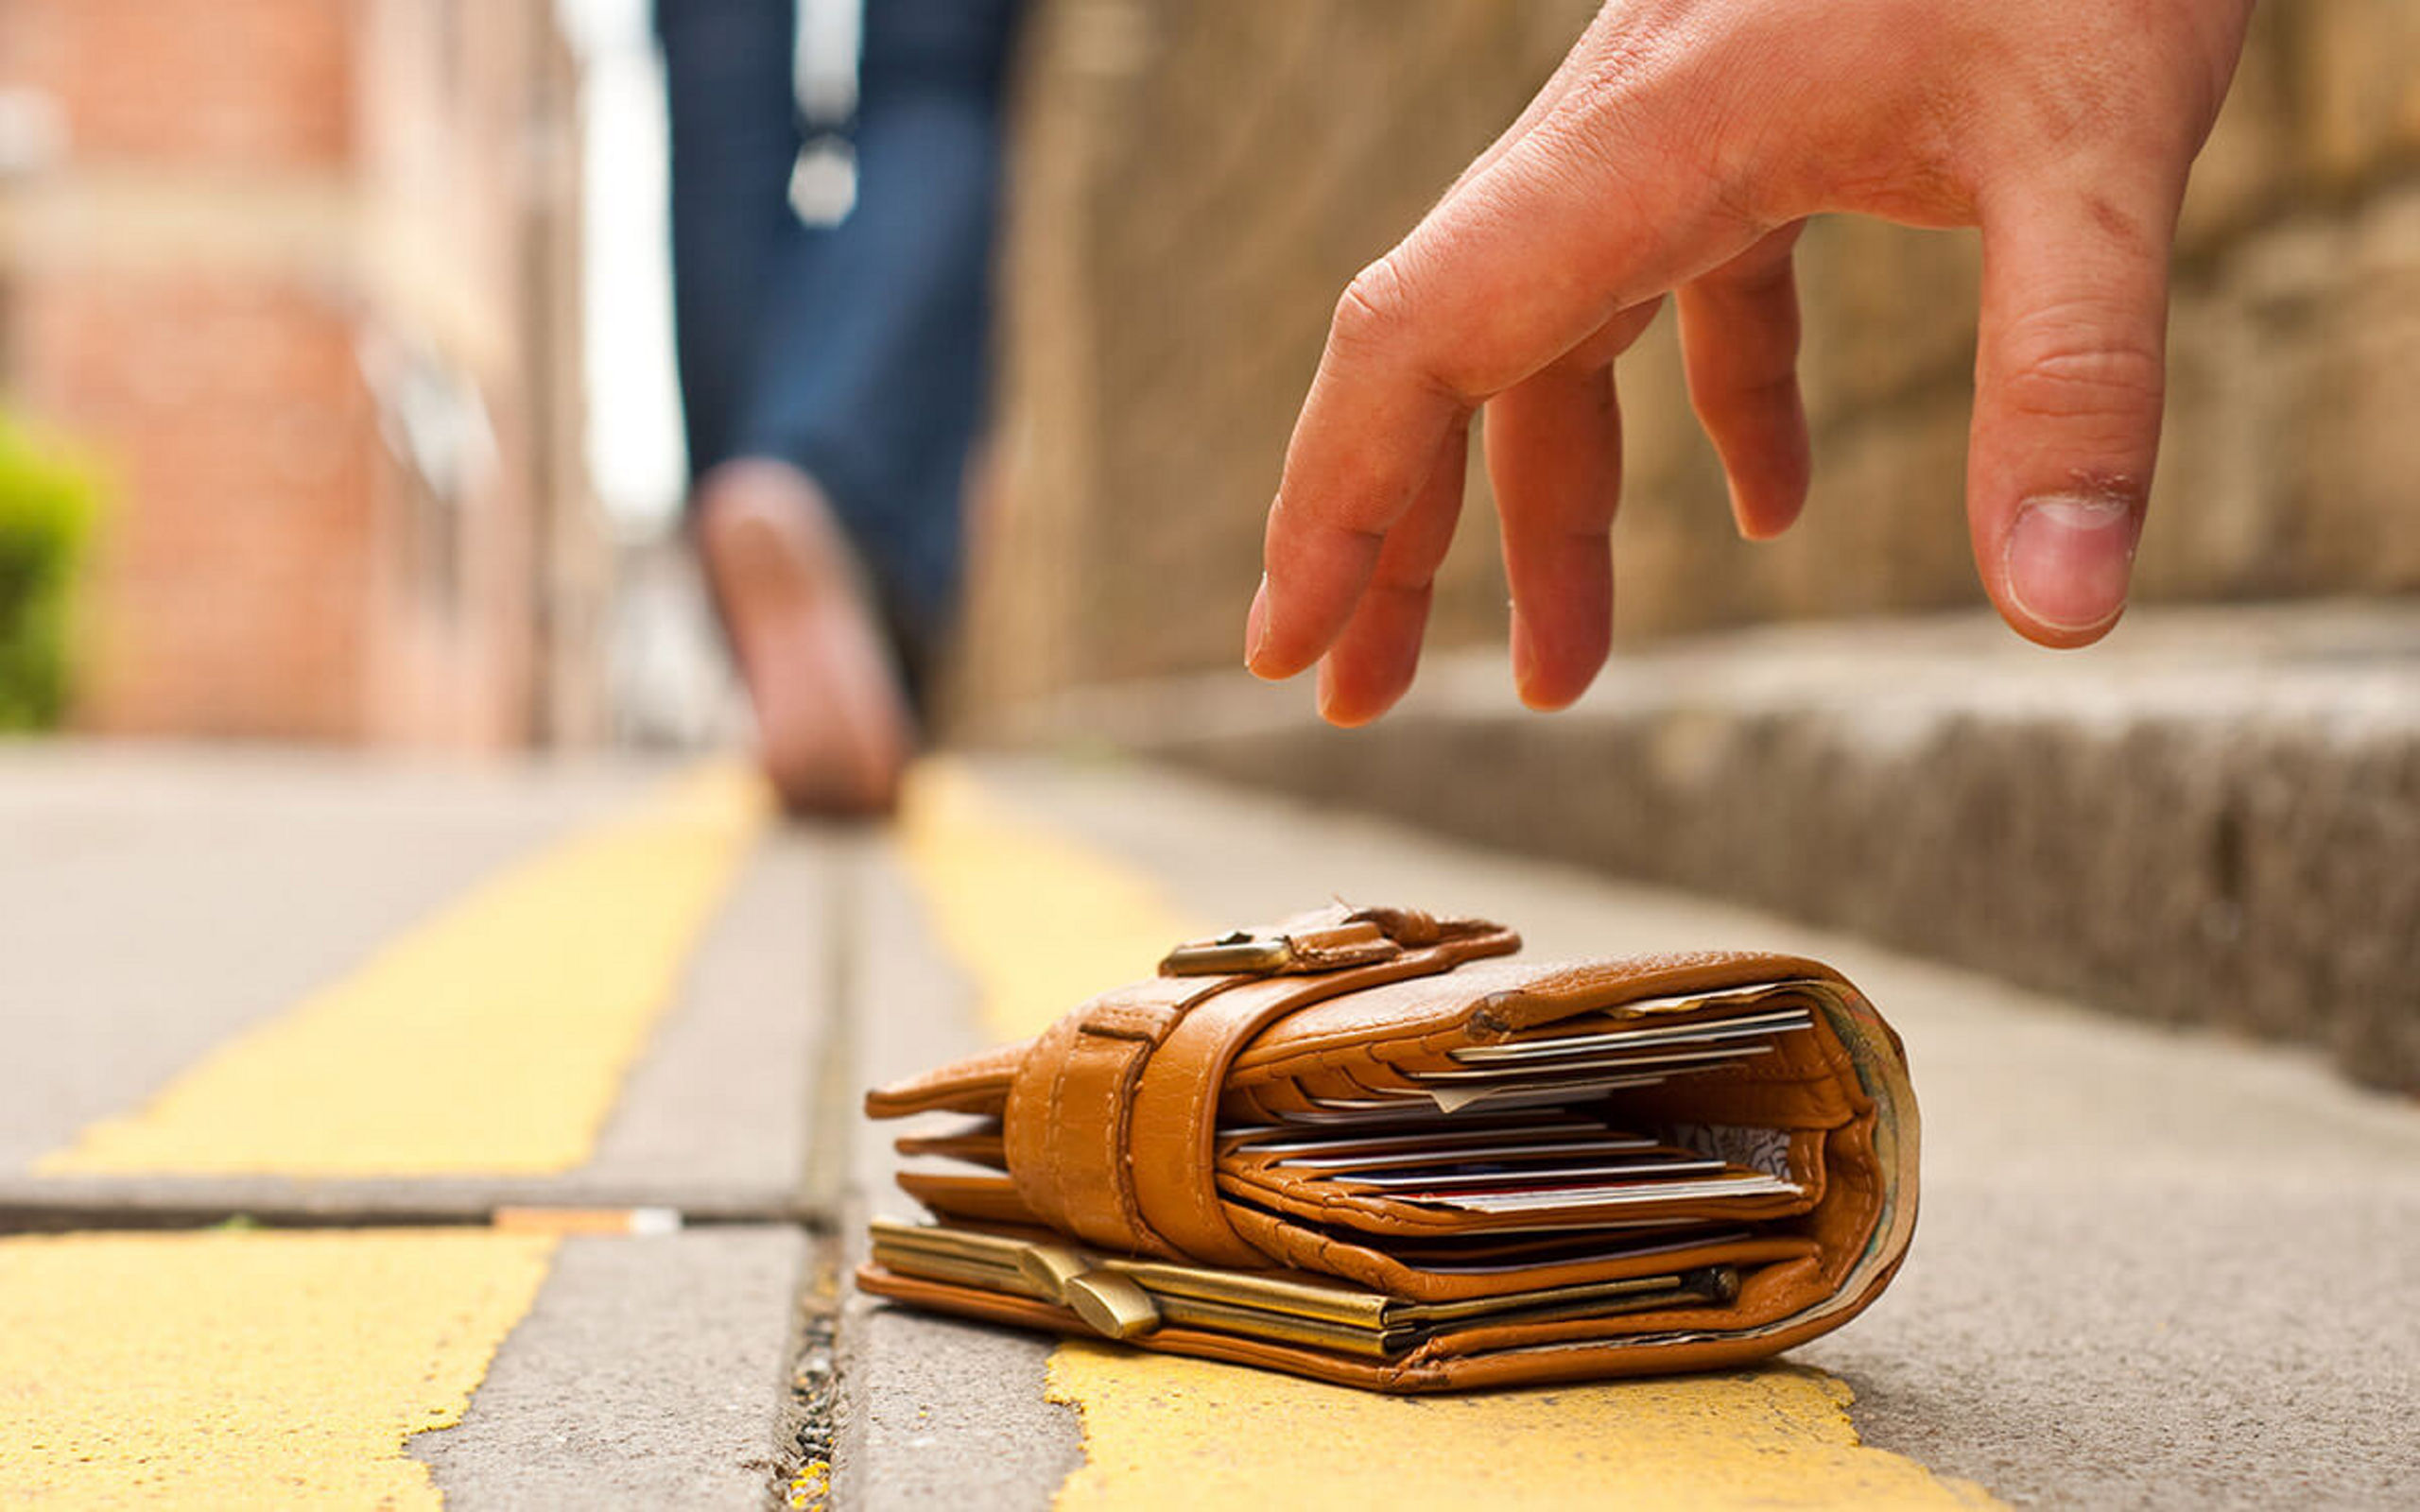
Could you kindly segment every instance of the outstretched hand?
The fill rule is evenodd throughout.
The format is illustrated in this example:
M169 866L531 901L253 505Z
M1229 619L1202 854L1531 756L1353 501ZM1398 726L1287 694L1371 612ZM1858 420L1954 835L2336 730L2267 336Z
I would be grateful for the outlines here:
M2014 628L2048 646L2083 645L2103 635L2122 610L2160 430L2169 248L2188 169L2216 115L2241 47L2251 0L1609 0L1544 91L1401 243L1357 277L1340 300L1268 522L1265 577L1247 622L1247 664L1263 678L1288 678L1319 662L1321 712L1340 725L1374 719L1410 685L1436 571L1460 512L1469 416L1480 408L1512 594L1513 675L1524 701L1544 710L1575 700L1603 662L1611 639L1611 531L1622 453L1612 367L1672 294L1694 408L1723 461L1737 528L1754 540L1786 530L1806 502L1810 453L1794 369L1800 333L1790 251L1805 216L1845 210L1926 227L1979 226L1984 243L1979 336L1966 490L1970 530L1982 582Z

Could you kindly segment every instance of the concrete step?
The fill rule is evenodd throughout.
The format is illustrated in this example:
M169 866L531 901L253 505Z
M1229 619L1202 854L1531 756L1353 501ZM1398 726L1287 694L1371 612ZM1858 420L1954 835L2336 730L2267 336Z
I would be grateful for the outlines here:
M1519 709L1495 655L1433 657L1405 706L1368 730L1336 731L1313 718L1307 687L1262 687L1236 674L1094 692L1032 713L1017 733L1042 745L1115 745L1327 809L1395 816L1444 834L1745 902L2153 1021L2214 1025L2326 1047L2351 1074L2379 1085L2420 1091L2420 601L2133 612L2105 644L2079 654L2044 653L1979 617L1775 628L1622 653L1575 710L1547 718Z

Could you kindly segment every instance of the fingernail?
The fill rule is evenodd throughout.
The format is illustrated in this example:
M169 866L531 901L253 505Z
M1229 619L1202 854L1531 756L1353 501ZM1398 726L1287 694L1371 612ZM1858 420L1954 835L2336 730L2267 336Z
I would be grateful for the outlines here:
M1536 654L1530 632L1516 604L1512 608L1510 628L1512 672L1516 694L1526 705L1531 702L1531 686L1536 671Z
M2114 619L2125 605L2141 521L2131 500L2104 495L2053 495L2026 500L2007 538L2005 560L2009 596L2018 609L2047 629L2074 632L2097 628Z
M1264 572L1248 612L1246 634L1247 647L1245 659L1245 666L1258 675L1257 663L1266 647L1268 637L1268 610L1269 579Z

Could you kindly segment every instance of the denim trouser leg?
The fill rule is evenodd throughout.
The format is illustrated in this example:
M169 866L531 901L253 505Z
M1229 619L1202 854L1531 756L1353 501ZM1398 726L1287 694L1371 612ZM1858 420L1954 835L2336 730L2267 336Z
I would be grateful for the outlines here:
M675 309L693 474L735 456L772 456L793 462L823 487L859 547L890 612L910 643L927 642L949 616L959 578L963 470L983 409L990 316L989 277L999 193L1003 77L1013 26L1014 0L867 0L858 114L851 129L857 163L857 202L838 227L802 227L787 208L787 182L801 140L791 85L793 0L659 0L671 106Z

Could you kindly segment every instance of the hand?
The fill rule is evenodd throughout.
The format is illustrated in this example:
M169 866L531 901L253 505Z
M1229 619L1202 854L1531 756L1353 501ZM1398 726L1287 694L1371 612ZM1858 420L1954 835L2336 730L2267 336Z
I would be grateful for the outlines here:
M1799 328L1790 250L1805 216L1847 210L1926 227L1979 226L1984 243L1979 340L1967 476L1968 521L1982 581L2013 627L2045 645L2079 646L2103 635L2122 609L2156 449L2163 388L2168 253L2187 172L2220 106L2241 46L2251 0L1612 0L1534 101L1402 242L1356 278L1341 299L1268 518L1264 580L1248 620L1247 664L1264 678L1290 677L1319 660L1322 713L1348 726L1381 714L1411 682L1435 574L1459 514L1469 416L1481 406L1512 601L1512 657L1521 696L1542 710L1569 704L1601 666L1611 636L1610 528L1619 488L1620 433L1611 366L1673 294L1692 403L1724 463L1737 528L1754 540L1786 530L1806 497L1809 441L1794 372Z

